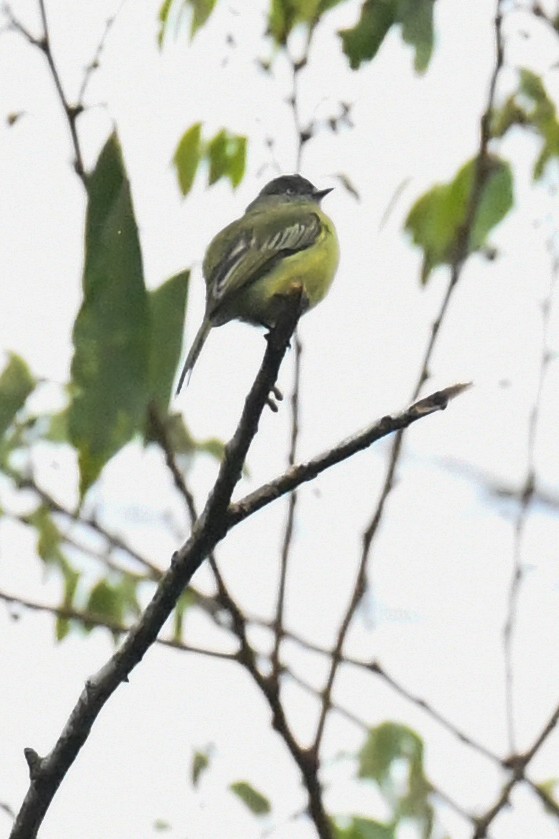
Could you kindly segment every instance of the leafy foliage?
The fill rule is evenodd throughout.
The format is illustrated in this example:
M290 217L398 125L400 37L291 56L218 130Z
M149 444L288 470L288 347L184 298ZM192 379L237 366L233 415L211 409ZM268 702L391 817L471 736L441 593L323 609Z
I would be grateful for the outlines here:
M335 839L396 839L395 829L395 825L386 825L374 820L367 819L359 817L353 817L348 825L343 827L335 826Z
M113 134L108 140L88 183L88 207L86 225L86 252L84 274L84 299L74 326L73 338L75 351L72 366L72 401L69 414L69 435L79 454L82 496L97 478L103 466L131 437L142 421L147 399L149 335L149 314L138 234L129 187L118 142Z
M339 4L343 0L271 0L268 21L268 32L278 45L285 45L288 37L294 28L299 25L314 26L325 12Z
M25 362L18 356L10 353L8 363L0 376L0 438L4 435L35 386L35 382Z
M208 182L210 186L223 177L228 178L235 189L241 182L245 172L246 164L247 138L243 136L233 134L222 128L215 136L206 142L202 141L202 123L196 123L187 130L179 142L173 158L182 195L187 195L192 188L197 171L202 161L206 161L209 166Z
M247 807L253 814L260 816L268 814L271 808L268 799L247 782L243 781L239 781L230 785L230 789Z
M430 786L424 774L423 761L423 743L417 734L408 727L392 722L386 722L370 730L368 737L359 754L359 777L370 779L376 783L391 809L394 825L405 819L411 819L419 825L425 838L430 837L433 818L433 812L429 800Z
M150 295L145 288L139 239L128 182L118 141L113 134L106 143L88 183L88 209L86 223L86 255L84 273L84 299L74 326L74 356L72 364L72 396L68 416L69 439L79 452L80 488L82 496L96 479L106 462L139 431L143 430L148 406L152 400L166 409L170 397L172 381L179 360L184 312L188 283L188 272L181 273Z
M191 14L190 37L193 38L198 30L206 23L215 7L217 0L164 0L159 12L159 24L158 41L160 48L167 33L172 29L175 36L186 18Z
M353 28L340 31L344 52L348 58L352 69L358 69L362 63L374 58L392 26L400 25L403 40L415 49L414 65L416 72L423 73L427 68L432 54L434 37L433 30L433 14L434 0L366 0L361 9L360 19Z
M501 109L497 110L493 116L493 133L497 136L502 136L514 126L528 126L536 131L542 141L542 147L533 168L533 177L535 181L543 178L548 162L559 159L559 123L555 105L548 95L540 77L528 69L521 69L518 91L509 97Z
M180 140L174 155L173 160L177 173L181 192L184 196L191 190L202 155L201 133L202 127L201 123L196 123L187 130Z
M196 750L193 755L192 762L192 767L191 774L193 787L197 787L200 780L204 772L208 769L210 761L211 747L207 746L204 750Z
M176 365L181 352L183 327L185 317L190 271L185 270L172 277L148 295L149 310L151 322L151 335L149 365L149 394L161 414L166 412L171 398Z
M489 233L506 215L513 205L513 191L512 174L509 164L492 155L486 161L480 187L476 195L472 196L476 175L477 159L469 160L450 183L436 185L417 200L407 217L405 225L413 240L424 252L421 280L426 283L433 268L441 264L451 264L460 256L481 250L486 244ZM472 199L476 204L472 224L467 225ZM463 236L467 236L467 242L463 242Z

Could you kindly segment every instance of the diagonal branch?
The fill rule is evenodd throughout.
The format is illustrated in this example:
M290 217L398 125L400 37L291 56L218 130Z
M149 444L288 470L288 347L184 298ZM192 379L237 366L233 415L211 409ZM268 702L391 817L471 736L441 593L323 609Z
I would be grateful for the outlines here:
M10 835L10 839L34 839L57 790L88 736L99 713L112 694L129 675L153 643L185 587L208 554L227 533L227 510L233 490L240 478L248 449L257 431L259 421L300 313L300 296L288 308L285 316L270 335L262 364L247 398L236 432L226 447L224 457L213 489L200 516L195 523L190 538L173 556L170 567L162 578L150 603L121 646L98 672L88 680L56 744L48 755L42 758L29 748L25 752L30 771L30 785Z
M470 387L470 383L453 385L432 394L416 402L400 413L385 416L365 429L309 461L294 465L281 475L229 506L227 518L230 528L278 498L294 490L303 483L311 481L324 471L362 451L384 437L408 427L415 422L435 412L446 409L450 401Z
M476 826L471 839L485 839L488 828L509 802L511 792L520 781L525 780L524 775L526 768L559 723L559 705L558 705L531 747L525 753L509 758L508 763L511 773L495 803L488 809L486 813L476 819Z

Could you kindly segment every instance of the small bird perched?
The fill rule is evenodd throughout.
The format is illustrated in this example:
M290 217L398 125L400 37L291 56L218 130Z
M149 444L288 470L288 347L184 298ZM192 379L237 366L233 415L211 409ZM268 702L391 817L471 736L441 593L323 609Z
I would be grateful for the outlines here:
M188 354L180 376L176 393L180 391L186 376L192 370L211 328L235 319L271 328L275 326L287 296L298 288L302 290L304 304L307 310L320 302L328 292L338 266L339 256L338 241L333 223L320 208L320 202L332 189L318 190L307 180L299 175L286 175L271 180L247 208L244 215L221 230L210 242L203 263L203 273L206 284L206 306L204 318Z

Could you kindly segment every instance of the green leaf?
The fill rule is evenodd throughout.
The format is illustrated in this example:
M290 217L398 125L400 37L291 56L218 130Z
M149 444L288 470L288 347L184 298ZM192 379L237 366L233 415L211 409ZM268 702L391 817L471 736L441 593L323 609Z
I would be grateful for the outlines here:
M533 179L538 180L543 177L548 163L554 159L559 159L559 122L555 105L548 95L540 77L527 69L521 69L520 74L519 89L505 103L502 108L493 114L492 130L496 136L502 136L513 126L528 126L536 130L542 140L542 147L533 169Z
M402 36L404 41L415 49L414 66L417 73L422 73L426 71L432 54L434 37L433 24L433 14L434 0L398 0L398 18L402 24Z
M344 54L348 57L351 69L358 69L362 63L374 58L390 29L393 25L400 24L404 41L415 49L414 65L416 72L421 73L426 70L433 50L433 8L435 0L366 0L361 9L360 19L354 27L339 31L342 42Z
M424 255L421 279L424 284L435 266L442 264L452 264L455 259L486 247L488 234L506 215L513 205L513 189L512 174L509 164L496 157L491 157L486 160L485 176L476 199L477 205L470 231L465 230L476 170L477 160L473 159L465 164L450 183L437 185L418 199L409 213L404 228L410 233L415 244L422 248ZM467 242L463 242L464 235L468 237Z
M203 751L197 750L194 752L192 762L192 783L194 787L197 787L201 778L202 774L206 771L209 766L210 759L211 747L207 746Z
M392 780L391 774L394 762L399 758L404 758L415 765L422 766L423 752L423 744L420 738L411 728L395 723L387 722L370 729L366 742L359 753L359 777L374 779L381 787Z
M391 26L396 22L396 0L366 0L361 9L361 15L359 21L353 28L342 30L338 33L342 40L343 51L349 59L351 69L358 69L363 62L370 60L375 56Z
M556 813L556 809L553 805L559 806L556 796L555 798L556 789L559 785L559 778L554 777L537 784L537 788L540 790L544 797L543 805L544 804L545 811L551 814Z
M168 27L169 16L174 0L164 0L159 12L158 17L160 26L158 32L158 46L161 48L166 31Z
M173 160L177 173L180 188L183 196L187 195L191 190L195 177L197 169L201 159L202 148L201 143L201 137L202 123L196 123L188 129L180 140L174 155Z
M190 271L184 270L168 280L157 289L149 294L149 305L151 320L151 332L149 374L149 396L161 413L166 414L172 393L172 388L177 366L180 360Z
M244 781L239 781L230 785L230 789L247 807L252 813L259 816L268 814L271 809L269 800L248 783Z
M149 332L148 298L145 290L138 232L134 216L129 185L116 136L112 134L101 153L97 165L88 182L88 204L86 222L86 252L83 284L84 299L73 330L74 354L72 365L72 398L68 416L70 439L79 452L81 497L98 477L105 463L128 441L144 421L147 399Z
M35 386L35 381L24 361L17 355L9 353L9 360L0 377L0 438L4 435Z
M431 788L424 774L423 761L423 742L416 732L405 726L391 722L386 722L370 730L367 740L359 754L359 777L374 780L391 807L394 825L403 819L412 819L418 823L424 836L430 836L433 819L433 812L429 799Z
M62 606L66 608L72 608L80 576L78 572L68 567L65 574L64 596ZM69 633L71 626L71 619L59 615L56 620L55 633L57 641L62 641Z
M85 611L92 617L96 617L101 621L105 619L119 623L123 622L125 604L122 589L118 586L113 586L106 580L102 578L94 587L91 591L88 599Z
M210 162L209 182L210 186L222 177L228 177L233 187L238 186L242 179L245 171L247 138L232 134L223 129L208 143L206 154Z
M195 597L191 591L188 588L180 597L173 611L173 637L175 640L182 641L182 634L184 617L186 613L196 602Z
M158 15L160 25L158 35L158 44L161 48L165 36L172 24L176 36L183 18L190 9L192 13L191 19L190 36L192 39L198 30L206 23L215 7L217 0L180 0L180 2L175 2L175 0L164 0Z
M216 4L216 0L188 0L192 8L191 38L193 38L198 30L206 23L212 12Z
M27 517L27 522L37 530L37 550L40 557L46 565L53 565L64 571L68 565L66 557L62 549L62 535L59 530L53 519L50 511L45 506L40 506Z
M349 825L343 828L335 827L335 839L396 839L395 826L391 825L383 824L374 820L357 817L353 817Z
M313 24L317 19L321 0L272 0L268 20L268 31L278 45L285 45L288 37L295 26L299 24Z

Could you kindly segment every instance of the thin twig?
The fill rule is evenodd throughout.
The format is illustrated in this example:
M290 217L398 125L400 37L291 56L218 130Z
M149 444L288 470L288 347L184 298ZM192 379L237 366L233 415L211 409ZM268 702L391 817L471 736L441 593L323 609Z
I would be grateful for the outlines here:
M280 566L280 573L274 625L274 644L272 652L272 677L277 681L280 671L280 647L283 635L283 626L287 572L291 550L298 494L294 491L289 495L287 516L282 547ZM294 339L295 348L294 369L294 382L291 400L291 430L288 463L289 467L295 466L299 431L300 390L302 357L303 347L299 336L295 332Z
M514 524L514 538L512 572L509 589L506 618L503 630L503 637L505 668L505 689L506 719L510 754L516 752L514 716L514 693L513 646L523 569L522 552L524 535L535 493L536 475L536 448L538 428L545 384L551 358L550 329L553 298L559 275L559 255L553 252L553 236L548 243L548 248L552 254L552 263L549 287L541 308L542 326L540 363L535 397L528 421L527 448L527 462L524 483L518 497L518 508Z
M511 773L509 778L503 786L501 792L493 805L481 816L475 819L476 825L472 839L486 839L488 828L500 812L508 805L511 793L518 782L524 780L524 771L553 731L559 722L559 705L558 705L529 750L522 754L509 758L508 763Z
M440 330L455 289L462 275L464 265L469 253L471 233L488 171L488 152L491 135L490 123L496 91L497 80L504 60L501 26L501 0L498 0L494 24L495 30L495 62L490 80L486 107L480 121L480 142L474 170L473 182L464 222L457 234L454 258L451 267L449 282L438 314L433 324L417 382L411 399L416 399L429 376L430 363ZM370 522L363 535L361 554L355 582L349 602L340 625L340 629L331 653L331 664L324 688L322 705L317 726L314 745L316 752L320 748L335 679L348 631L358 606L366 590L367 573L372 547L382 519L386 502L395 484L397 466L402 452L404 426L394 439L389 456L387 469L382 489Z
M278 592L275 611L274 642L272 653L272 678L278 682L280 674L280 650L283 632L283 625L288 567L291 553L298 495L295 491L289 495L287 514L281 553ZM314 30L314 26L309 25L303 56L296 61L286 50L292 73L292 90L289 102L291 107L294 126L297 136L297 145L295 171L301 172L303 150L313 131L312 127L303 129L300 112L299 89L299 80L300 72L307 65ZM291 414L291 425L288 458L288 466L293 466L296 461L299 427L301 374L303 351L303 345L297 329L294 334L293 377L293 389L290 402Z
M64 606L54 606L40 603L18 595L13 595L0 590L0 600L10 605L41 613L45 613L61 619L72 620L88 628L94 627L107 629L113 634L121 636L131 631L132 627L109 617ZM168 639L159 637L155 640L156 644L184 652L195 653L208 657L231 661L238 661L238 653L233 653L199 647L187 644L179 639L173 638Z
M66 97L58 70L56 66L51 48L50 37L45 6L45 0L38 0L41 19L43 28L42 49L47 60L59 99L67 120L74 152L74 168L83 185L87 188L87 178L77 130L77 119L84 108L80 105L71 106Z
M229 506L227 516L230 526L235 525L278 498L296 489L303 483L311 481L324 471L366 449L379 440L410 425L431 414L446 409L450 401L470 387L470 383L465 384L456 384L435 392L413 404L400 413L385 416L363 430L310 460L293 466L281 475Z
M106 528L95 518L91 516L85 517L77 510L72 510L64 506L38 484L33 476L13 475L19 489L30 489L36 494L46 508L53 513L59 514L65 518L80 525L85 525L101 537L114 549L122 551L144 568L148 572L150 579L159 580L163 572L153 562L126 543L121 537L111 532Z
M20 33L31 45L40 49L46 59L59 101L61 105L68 125L74 157L73 166L76 173L87 189L87 176L77 128L77 121L84 109L84 100L87 87L93 73L98 67L99 59L105 44L107 37L120 9L106 22L105 28L99 41L92 59L85 68L78 95L75 104L71 104L65 93L61 78L52 51L50 33L46 11L45 0L38 0L38 4L42 28L42 33L40 37L35 37L16 17L8 4L3 5L3 9L9 23L10 28Z

